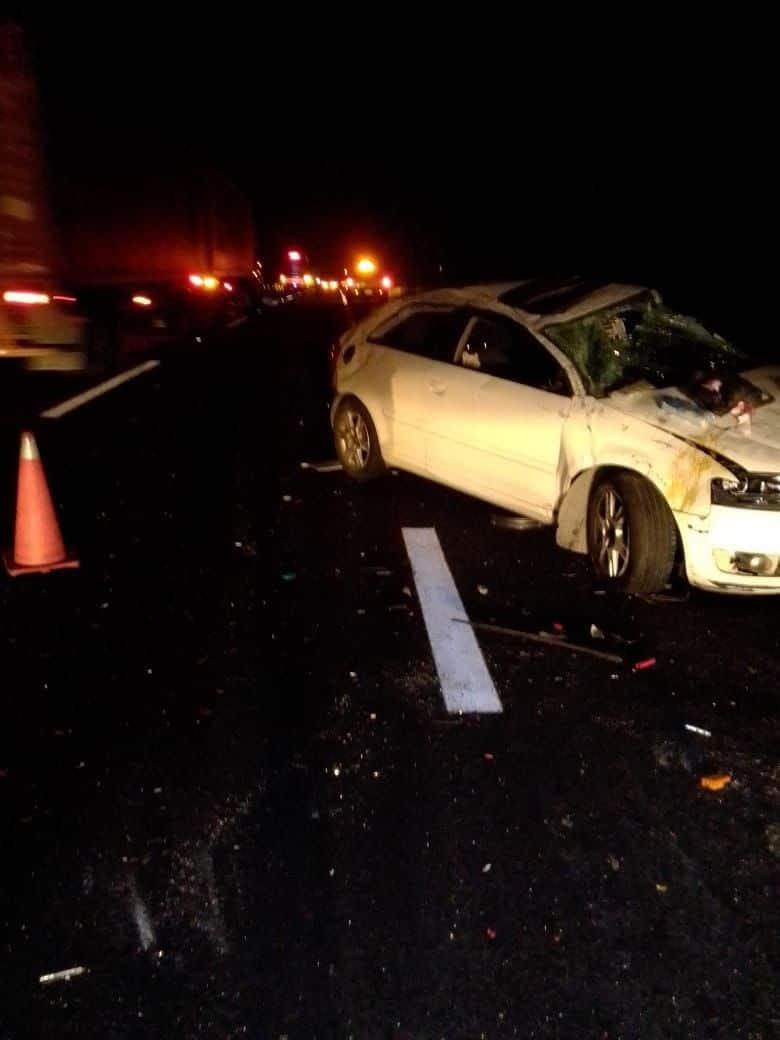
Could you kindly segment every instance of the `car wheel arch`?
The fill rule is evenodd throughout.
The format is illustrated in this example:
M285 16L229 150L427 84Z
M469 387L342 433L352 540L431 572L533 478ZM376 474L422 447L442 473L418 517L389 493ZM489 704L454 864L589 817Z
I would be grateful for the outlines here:
M385 417L381 409L372 407L370 403L358 394L352 391L345 391L335 395L332 401L330 411L331 428L339 409L345 401L354 400L364 408L370 416L376 430L380 448L384 449L387 443L388 433Z
M614 473L626 472L635 474L648 482L661 495L678 527L678 522L671 508L663 485L654 478L653 472L622 463L611 463L598 465L579 471L573 478L559 504L556 515L556 542L562 548L582 554L588 554L587 525L591 494L596 482ZM682 545L682 540L678 536L678 545Z

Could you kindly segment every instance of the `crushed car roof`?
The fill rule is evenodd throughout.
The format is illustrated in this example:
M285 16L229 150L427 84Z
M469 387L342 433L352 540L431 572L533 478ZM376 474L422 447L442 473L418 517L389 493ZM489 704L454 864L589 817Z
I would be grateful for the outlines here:
M435 290L407 299L406 303L421 302L461 305L499 304L520 312L534 325L541 326L575 319L599 309L621 302L647 290L642 286L611 282L584 281L573 277L565 279L531 279L501 283L472 285L459 288Z

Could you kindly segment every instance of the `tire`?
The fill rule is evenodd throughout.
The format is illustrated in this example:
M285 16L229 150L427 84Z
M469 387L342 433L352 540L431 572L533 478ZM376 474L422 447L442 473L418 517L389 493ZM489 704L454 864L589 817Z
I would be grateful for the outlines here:
M674 569L677 546L677 532L675 522L666 502L655 488L639 474L619 470L597 480L591 492L588 513L588 548L596 574L601 578L619 585L627 591L647 595L661 591L667 584Z
M382 474L385 470L375 426L368 411L356 397L346 397L340 405L335 416L333 426L336 451L339 460L346 474L356 481L365 482Z

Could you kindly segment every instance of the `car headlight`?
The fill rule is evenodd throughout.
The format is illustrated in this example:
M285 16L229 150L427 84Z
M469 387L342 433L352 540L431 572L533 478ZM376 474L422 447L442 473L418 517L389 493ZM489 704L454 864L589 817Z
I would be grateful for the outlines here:
M711 500L713 504L737 507L776 510L780 510L780 474L750 474L741 472L729 478L716 478L711 481Z

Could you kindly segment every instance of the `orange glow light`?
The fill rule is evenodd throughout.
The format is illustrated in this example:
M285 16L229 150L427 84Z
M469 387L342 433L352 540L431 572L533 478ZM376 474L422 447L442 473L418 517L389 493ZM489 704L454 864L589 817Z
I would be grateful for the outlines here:
M338 281L336 280L329 280L328 285L329 289L334 291L338 289Z
M226 281L224 282L223 283L223 287L227 292L231 292L233 291L233 287L231 283Z
M50 304L50 296L45 293L26 291L7 290L3 294L3 299L6 303L29 304Z
M212 291L216 289L219 284L219 280L215 277L211 275L207 275L203 277L203 287L207 290Z
M387 275L382 278L381 283L383 288L388 289L392 288L393 283L391 278Z
M132 303L138 306L147 307L152 305L152 299L149 297L141 294L137 294L132 297Z
M76 303L78 299L74 296L70 295L58 294L54 294L51 298L53 302L57 302Z
M377 266L375 262L370 257L361 257L356 264L356 271L362 275L371 275L376 272Z
M288 259L292 262L300 262L301 258L301 253L297 250L289 250L288 253Z
M345 283L346 287L350 288L354 287L355 281L354 283L354 279L350 276L345 279Z
M203 276L196 274L190 274L189 279L190 284L197 287L202 287L204 283Z

